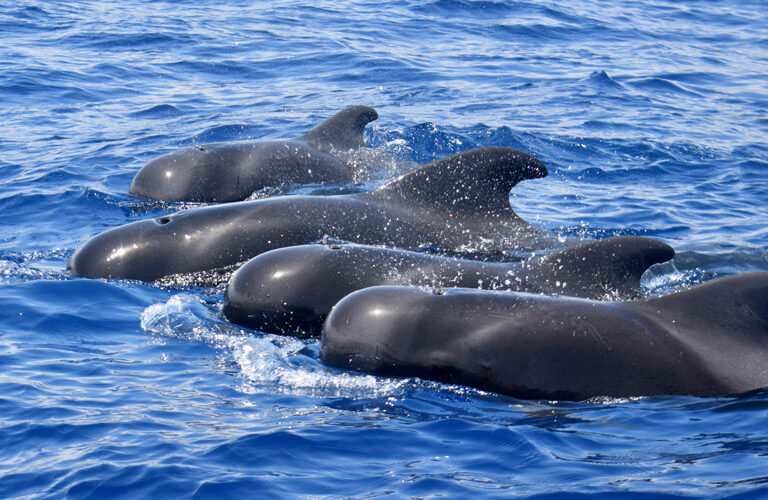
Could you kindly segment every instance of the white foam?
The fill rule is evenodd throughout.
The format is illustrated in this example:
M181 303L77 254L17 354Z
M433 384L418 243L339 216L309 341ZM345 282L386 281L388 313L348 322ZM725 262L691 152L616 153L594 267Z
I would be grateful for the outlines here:
M0 283L11 283L15 281L50 280L61 280L65 278L60 262L68 257L67 251L59 248L49 250L16 253L12 252L0 254Z
M659 295L676 291L690 287L700 282L700 271L696 270L679 270L675 264L674 259L670 261L652 266L645 272L641 278L641 288L651 295Z
M171 338L202 342L222 351L223 357L232 359L239 368L241 381L237 389L251 393L266 391L324 397L378 397L398 394L408 384L408 380L392 380L351 372L344 372L327 367L318 361L318 341L258 333L252 334L218 318L218 314L203 302L200 298L188 293L181 293L171 297L167 302L151 305L144 310L141 316L141 328L158 339Z

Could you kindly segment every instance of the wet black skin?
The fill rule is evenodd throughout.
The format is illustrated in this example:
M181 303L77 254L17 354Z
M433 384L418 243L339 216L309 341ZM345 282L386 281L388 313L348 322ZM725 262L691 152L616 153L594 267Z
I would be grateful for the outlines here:
M187 148L166 154L151 161L138 172L131 183L130 192L148 198L166 201L226 202L244 200L258 190L283 184L341 183L352 182L354 173L353 168L333 154L365 147L362 136L363 128L378 116L374 109L364 106L352 106L341 111L302 137L292 140L274 140L209 144Z
M463 289L427 290L411 287L384 286L368 288L348 295L334 307L326 321L321 342L322 361L332 365L382 375L405 377L420 377L482 388L521 398L581 400L599 396L621 397L675 394L706 396L742 393L768 387L768 272L757 272L719 279L670 295L629 302L605 302L562 296L546 296L515 292L495 292Z
M641 276L651 265L669 260L675 255L672 248L661 242L644 237L622 236L584 243L523 262L491 262L454 258L389 248L348 244L342 245L305 245L278 249L259 255L239 268L229 281L224 298L223 314L231 321L261 331L305 337L320 336L323 322L333 305L353 291L376 285L427 285L443 287L467 287L489 289L502 289L593 298L629 299L638 297Z
M316 242L327 236L358 243L395 246L413 249L435 245L448 249L459 249L468 246L490 250L540 248L553 245L554 237L522 220L509 206L509 191L521 180L538 178L547 175L546 167L534 157L512 148L481 148L445 158L421 167L370 192L335 196L285 196L196 208L162 217L127 224L93 237L78 249L71 258L68 269L71 274L92 277L137 279L149 281L173 274L209 270L244 262L257 255L272 249Z

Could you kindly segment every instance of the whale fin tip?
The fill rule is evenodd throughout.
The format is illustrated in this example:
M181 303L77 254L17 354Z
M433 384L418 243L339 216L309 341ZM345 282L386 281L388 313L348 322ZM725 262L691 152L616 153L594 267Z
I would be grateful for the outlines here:
M340 111L316 127L300 138L317 148L324 151L331 149L338 151L346 151L352 149L357 149L365 147L362 135L363 130L367 124L379 118L377 112L371 107L360 105L354 105Z
M515 149L503 147L484 147L456 154L452 156L440 159L416 169L382 186L372 192L376 196L386 197L396 194L405 200L417 204L432 205L451 210L485 210L490 212L509 211L509 192L520 181L545 177L548 173L546 166L534 156Z
M586 298L601 299L607 296L622 299L631 299L640 297L642 275L653 265L671 260L675 254L673 248L659 240L638 236L618 236L609 238L582 243L576 246L565 248L528 261L525 266L525 274L538 277L540 282L549 283L563 283L564 290L555 289L550 291L569 293Z

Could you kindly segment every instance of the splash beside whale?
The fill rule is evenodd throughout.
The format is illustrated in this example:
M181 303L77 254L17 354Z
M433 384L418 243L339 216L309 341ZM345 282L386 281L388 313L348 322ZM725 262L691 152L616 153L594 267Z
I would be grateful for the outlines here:
M294 140L271 140L200 145L172 152L152 160L135 175L130 187L131 193L148 198L165 201L226 202L244 200L258 190L287 183L305 184L352 182L354 169L333 154L365 147L362 135L363 128L378 117L375 110L366 106L351 106L339 112L306 134Z
M305 337L319 336L326 316L336 302L353 291L376 285L422 285L516 290L550 294L562 294L597 299L609 296L616 299L636 298L639 293L641 276L651 265L669 260L675 255L672 248L661 242L644 237L623 236L585 243L523 262L487 262L447 257L394 249L359 245L304 245L274 250L257 256L238 269L229 280L223 302L222 312L228 320L261 331Z
M620 397L677 394L708 396L742 393L768 387L768 271L722 278L669 295L631 302L605 302L569 297L457 289L427 291L419 288L387 286L367 288L347 296L334 307L325 324L321 342L321 359L331 365L387 376L419 377L477 387L527 399L555 399L580 400L600 396Z
M509 203L509 191L520 181L545 177L547 168L535 157L512 148L488 147L457 154L425 165L370 192L335 196L284 196L197 208L153 219L126 224L93 237L74 252L68 266L70 274L92 277L133 279L151 281L170 275L215 269L244 262L257 255L272 249L316 242L325 237L366 244L395 246L408 249L436 246L447 249L479 248L484 251L527 250L556 246L557 242L553 235L526 222L513 211Z

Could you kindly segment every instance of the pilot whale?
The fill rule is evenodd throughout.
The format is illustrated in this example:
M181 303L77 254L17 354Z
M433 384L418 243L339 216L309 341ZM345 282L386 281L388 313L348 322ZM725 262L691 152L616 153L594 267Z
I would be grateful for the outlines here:
M665 296L627 302L605 302L562 296L547 296L516 292L499 292L462 289L428 290L412 287L381 286L364 289L347 296L335 306L325 322L321 343L322 360L331 365L387 376L418 377L477 387L521 398L581 400L599 396L621 397L678 394L705 396L735 394L768 387L768 271L722 278Z
M550 294L562 294L597 299L609 297L616 299L638 298L641 276L651 265L669 260L675 255L673 249L664 243L644 237L620 236L581 244L522 262L488 262L448 257L395 249L352 244L338 245L303 245L273 250L257 256L238 269L229 280L224 297L222 312L227 319L235 323L266 332L307 337L319 336L326 316L334 304L353 291L376 285L422 285L516 290Z
M365 147L362 135L363 128L378 117L375 110L366 106L351 106L339 112L306 134L294 140L271 140L200 145L175 151L152 160L135 175L129 192L148 198L166 201L229 202L245 199L260 189L287 183L303 184L352 182L353 168L333 154Z
M511 148L489 147L463 152L420 167L369 192L331 196L283 196L195 208L166 216L131 223L107 231L92 238L75 251L67 268L71 274L90 277L121 278L151 281L168 275L215 269L244 262L257 255L272 249L316 242L327 236L351 242L415 249L432 246L459 251L467 247L492 251L515 249L526 250L555 246L556 240L552 234L528 223L513 211L509 203L509 191L520 181L547 176L547 170L543 163L529 154Z

